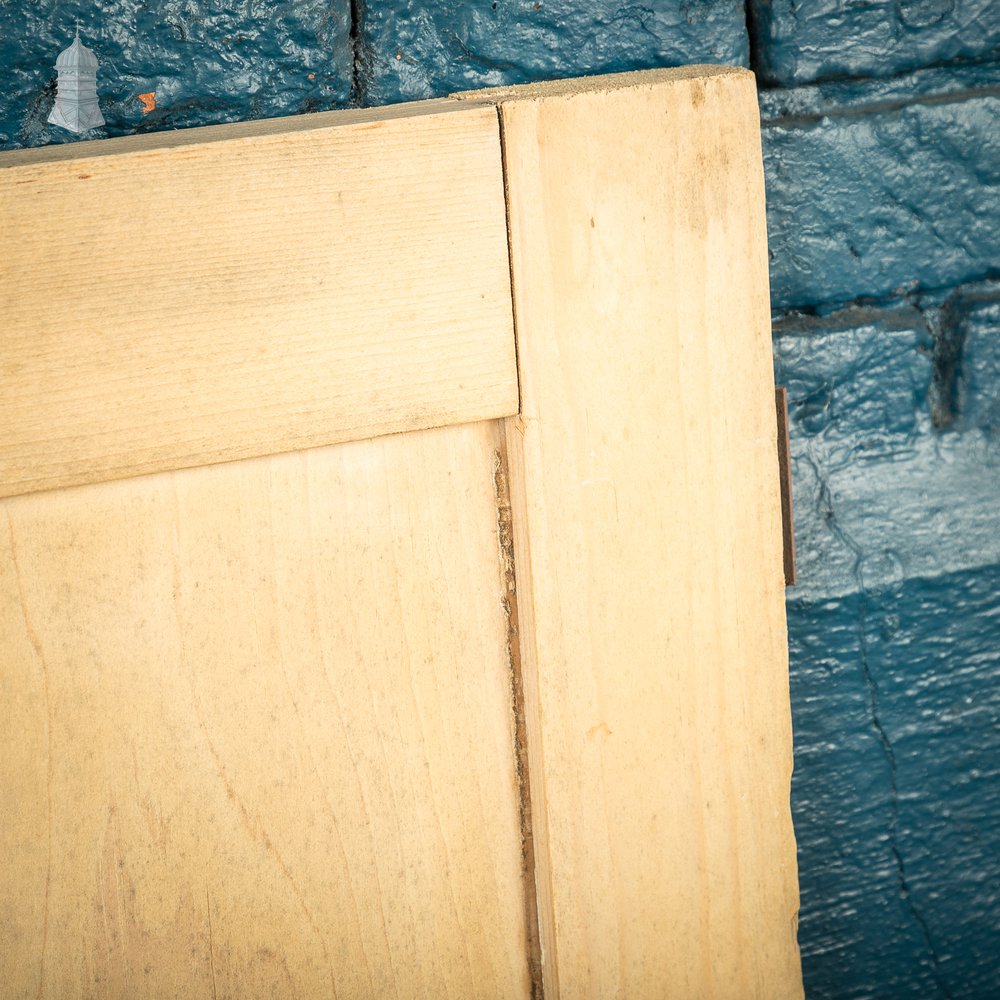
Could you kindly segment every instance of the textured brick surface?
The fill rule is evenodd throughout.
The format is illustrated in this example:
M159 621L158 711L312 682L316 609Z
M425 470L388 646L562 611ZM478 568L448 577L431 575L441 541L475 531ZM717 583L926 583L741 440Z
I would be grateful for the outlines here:
M1000 49L1000 5L994 0L869 0L863 3L850 3L843 0L749 0L748 7L754 28L754 61L765 81L786 86L823 78L887 76L938 63L986 56Z
M799 851L801 896L800 937L807 997L982 998L1000 991L1000 928L995 917L1000 890L1000 552L1000 432L997 415L1000 368L1000 287L987 283L879 309L852 308L824 318L792 317L776 324L776 379L789 388L799 586L789 591L788 616L796 762L792 801Z
M743 4L734 0L654 0L644 3L595 0L487 0L416 3L411 0L389 0L367 4L363 21L366 47L364 99L369 103L385 103L446 95L455 91L559 77L703 62L748 65L748 43Z
M763 122L767 124L777 119L801 119L803 124L810 120L876 111L892 110L914 102L935 103L947 100L954 101L1000 90L1000 61L988 61L966 66L960 65L944 68L926 69L886 79L847 80L819 83L779 89L763 89L759 91L759 101Z
M789 593L796 598L818 599L837 596L915 576L935 576L1000 561L1000 380L1000 286L988 283L885 308L852 308L824 317L793 317L775 323L775 377L789 392L799 586Z
M863 297L879 298L921 288L941 288L1000 274L1000 67L992 63L956 76L932 72L885 84L820 86L762 95L763 140L768 197L768 230L771 255L772 301L777 309L846 302Z
M1000 889L1000 662L1000 565L925 579L900 580L833 600L791 600L788 605L795 756L792 801L799 855L801 903L799 934L808 1000L858 1000L862 998L982 1000L1000 995L1000 927L995 916Z
M88 4L40 0L27 4L0 0L0 150L75 140L74 134L45 124L55 96L55 63L58 53L72 41L75 18L79 17L83 40L100 58L98 86L107 127L88 134L88 138L324 110L347 101L353 63L348 0L249 0L217 6L186 0L167 0L153 5L139 0L97 0ZM157 109L145 115L137 94L155 92Z

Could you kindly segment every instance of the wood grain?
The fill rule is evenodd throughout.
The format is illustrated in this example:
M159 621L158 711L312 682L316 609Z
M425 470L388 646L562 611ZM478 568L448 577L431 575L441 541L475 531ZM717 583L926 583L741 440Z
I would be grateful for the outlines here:
M513 414L518 407L498 126L495 108L442 101L362 113L352 112L105 141L0 155L0 496L281 452L386 433Z
M0 980L12 996L528 997L539 965L546 998L801 998L794 843L788 805L791 755L762 176L753 77L744 71L702 67L506 90L464 101L118 141L0 158L0 418L0 485L15 496L0 502ZM516 412L518 375L522 410L516 418L315 447L330 441ZM520 372L514 371L511 306L515 308Z
M485 424L394 436L307 452L14 498L0 503L0 804L0 973L4 996L452 998L528 996L519 824L512 747L511 694L494 488L496 428Z
M507 426L545 997L791 999L803 995L796 938L797 878L788 792L792 763L762 167L753 75L745 71L703 68L519 88L495 94L502 115L522 410Z

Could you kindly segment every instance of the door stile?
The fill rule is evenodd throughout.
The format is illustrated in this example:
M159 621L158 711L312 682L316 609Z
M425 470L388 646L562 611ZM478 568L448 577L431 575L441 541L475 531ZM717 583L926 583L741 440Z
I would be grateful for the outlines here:
M516 752L529 778L521 817L530 821L542 986L546 1000L599 997L795 1000L803 995L795 928L798 903L795 850L789 805L791 746L779 491L774 423L763 177L753 75L726 67L693 67L478 92L471 98L496 102L500 118L520 405L518 416L503 420L523 712Z

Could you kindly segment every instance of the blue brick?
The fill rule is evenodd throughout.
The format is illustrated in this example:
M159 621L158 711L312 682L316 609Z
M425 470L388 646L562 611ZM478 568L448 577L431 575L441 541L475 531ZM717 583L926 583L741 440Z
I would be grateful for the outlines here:
M912 579L827 601L789 600L788 610L795 759L791 801L798 845L801 904L799 932L806 995L812 1000L858 1000L862 998L982 1000L1000 992L1000 867L1000 650L996 641L1000 609L1000 565L926 579Z
M973 65L928 69L887 79L844 80L818 83L783 89L762 89L759 93L761 114L765 124L776 119L801 119L804 124L811 120L899 108L913 102L934 103L1000 91L1000 62L990 61Z
M991 64L952 75L933 71L884 84L818 86L761 95L771 265L772 301L776 309L801 308L896 295L915 290L947 287L1000 274L1000 65Z
M992 422L1000 390L991 373L996 371L1000 333L1000 286L989 284L960 289L947 296L879 309L852 308L824 317L791 317L775 323L775 376L789 391L793 485L800 596L815 600L840 596L913 576L934 576L1000 562L1000 509L996 502L1000 438ZM954 393L945 386L944 397L955 400L956 414L937 415L935 394L942 344L959 344ZM946 433L935 429L935 424L950 426Z
M76 136L45 124L55 93L55 61L59 52L71 42L75 18L79 15L84 42L96 52L101 62L97 83L107 127L89 134L87 138L293 114L345 104L351 89L353 60L348 0L314 0L248 3L218 7L174 0L152 5L141 0L104 0L86 4L39 0L29 4L0 4L0 64L4 80L0 93L0 149L72 141ZM158 109L145 116L136 95L154 91Z
M610 2L603 0L505 0L469 2L449 0L434 3L388 0L367 5L363 23L367 68L364 101L375 104L440 96L462 90L562 77L701 62L748 65L748 44L743 3L736 0L655 0L646 3Z
M1000 284L984 283L870 308L855 307L825 316L790 316L775 323L776 380L789 388L793 483L800 586L789 590L788 614L795 762L791 801L799 849L801 908L799 934L807 996L819 1000L884 996L896 999L944 996L974 1000L994 994L1000 984L1000 868L1000 645L1000 509L996 502L1000 447L994 416L1000 392Z
M849 3L842 0L749 0L748 9L754 28L754 66L764 81L787 86L826 78L887 76L950 61L985 57L1000 48L1000 6L993 0L867 0L863 3Z

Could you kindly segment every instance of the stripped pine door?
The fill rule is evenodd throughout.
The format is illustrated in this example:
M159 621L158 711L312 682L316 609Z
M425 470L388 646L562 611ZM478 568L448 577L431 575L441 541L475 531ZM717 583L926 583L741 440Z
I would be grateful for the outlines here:
M2 681L0 968L5 995L31 997L799 997L795 861L788 806L790 743L760 155L751 75L705 67L462 95L459 99L16 153L0 157L0 421L0 677Z

